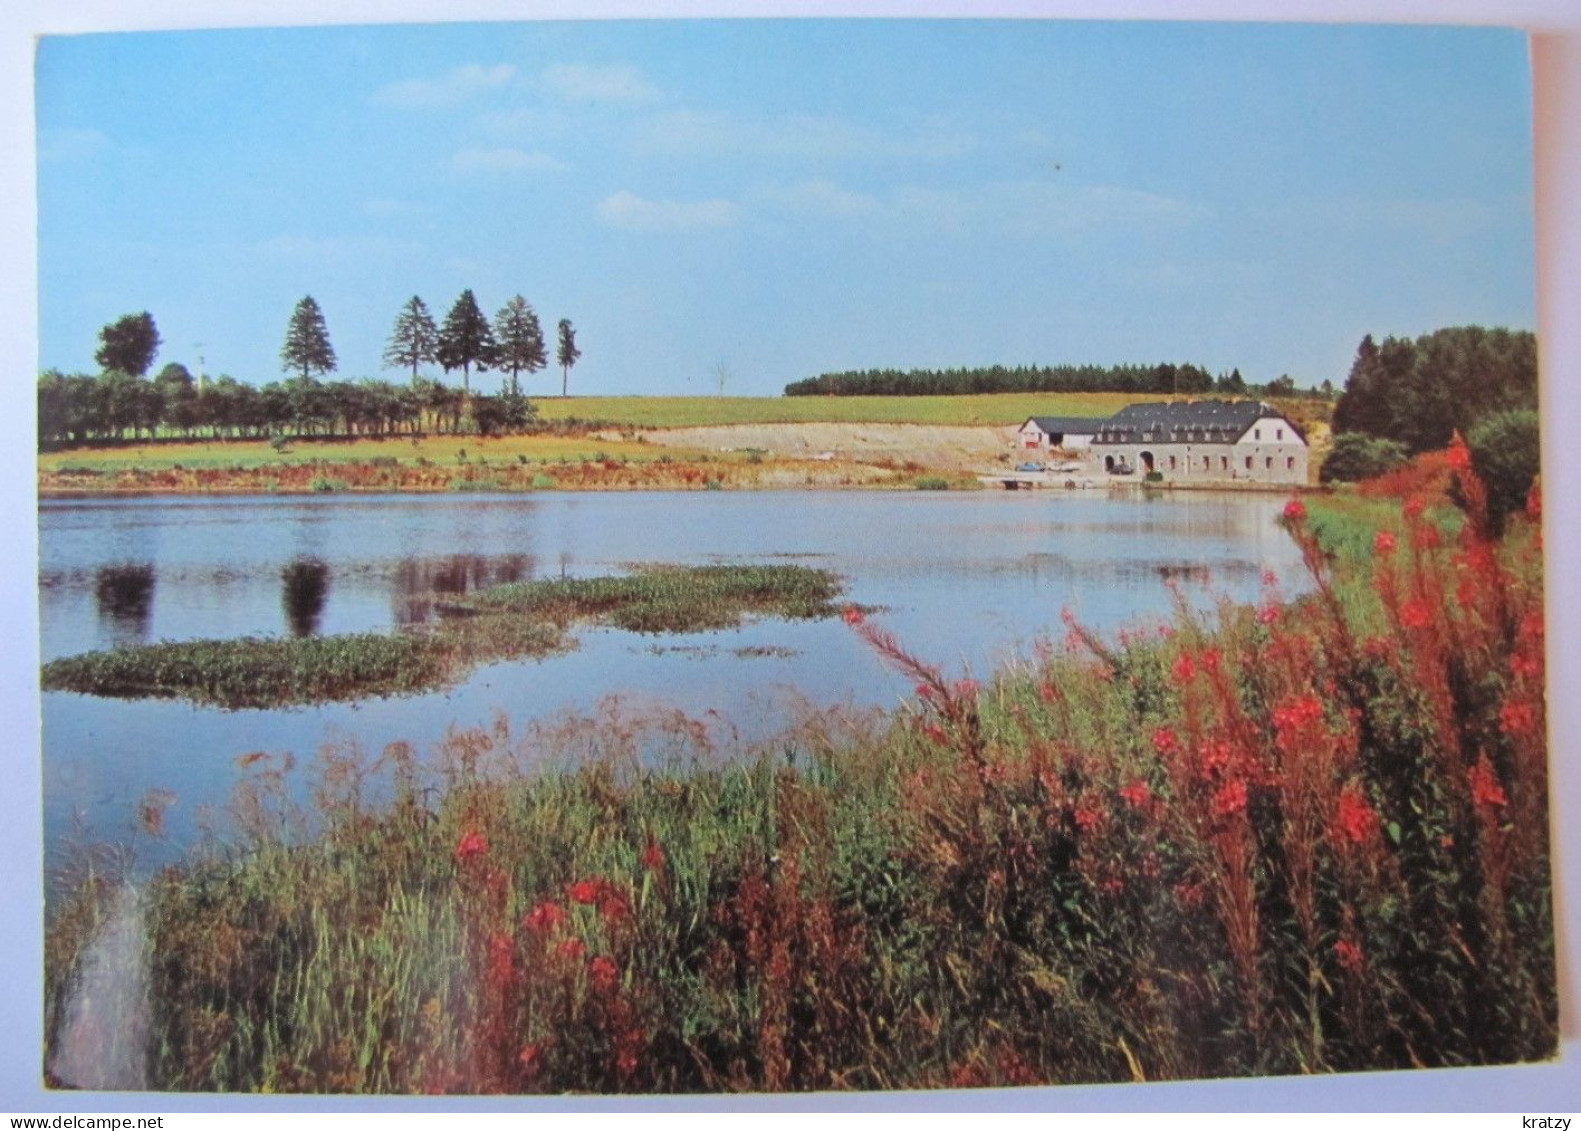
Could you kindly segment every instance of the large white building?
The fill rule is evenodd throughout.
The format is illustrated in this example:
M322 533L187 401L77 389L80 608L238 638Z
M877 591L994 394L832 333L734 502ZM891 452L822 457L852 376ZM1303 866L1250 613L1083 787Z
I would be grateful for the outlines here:
M1224 481L1302 485L1309 481L1309 447L1303 433L1278 411L1259 401L1208 401L1143 403L1130 405L1102 423L1081 456L1088 475L1182 482Z

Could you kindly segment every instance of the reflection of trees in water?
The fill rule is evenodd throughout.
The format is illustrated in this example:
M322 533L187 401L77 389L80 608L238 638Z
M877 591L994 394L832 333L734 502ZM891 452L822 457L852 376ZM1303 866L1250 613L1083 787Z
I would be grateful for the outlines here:
M327 564L315 557L296 558L282 569L283 590L282 603L290 630L295 637L314 636L319 630L328 589L329 570Z
M531 577L535 566L533 556L525 554L490 556L471 554L459 554L438 558L409 559L400 563L395 572L393 602L396 622L401 625L426 624L433 615L435 605L447 597L460 596L490 587L519 581Z
M107 565L98 570L95 577L97 611L101 621L108 623L115 647L144 643L148 636L156 574L153 566L147 563Z

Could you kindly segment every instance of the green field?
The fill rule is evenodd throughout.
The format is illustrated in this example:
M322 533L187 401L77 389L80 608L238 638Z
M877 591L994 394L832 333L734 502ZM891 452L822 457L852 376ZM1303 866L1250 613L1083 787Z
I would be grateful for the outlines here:
M593 397L547 398L534 401L543 419L581 418L641 427L678 427L732 424L817 422L906 423L937 425L1016 425L1033 415L1108 416L1129 403L1150 398L1127 394L1031 394L965 396L869 397Z

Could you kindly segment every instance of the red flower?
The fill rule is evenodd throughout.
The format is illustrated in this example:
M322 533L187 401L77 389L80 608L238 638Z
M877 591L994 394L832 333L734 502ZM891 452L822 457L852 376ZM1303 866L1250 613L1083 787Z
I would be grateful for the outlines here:
M1403 510L1404 516L1409 520L1413 521L1421 517L1425 509L1425 500L1419 496L1414 496L1406 502Z
M1543 661L1540 654L1532 654L1517 653L1511 656L1510 663L1511 673L1519 677L1536 677L1541 675L1543 670Z
M640 862L644 868L652 872L660 872L664 867L666 858L663 848L655 838L650 835L640 858Z
M1199 753L1200 771L1203 777L1208 778L1227 770L1232 760L1233 750L1230 743L1224 740L1204 744Z
M1084 832L1090 832L1094 830L1101 824L1104 814L1102 809L1093 803L1087 803L1080 806L1075 810L1074 819L1078 829Z
M1486 756L1482 755L1469 773L1469 781L1473 802L1481 809L1488 811L1506 806L1508 802L1507 796Z
M1280 609L1279 605L1270 604L1259 607L1257 614L1257 621L1264 625L1272 625L1279 619Z
M560 958L568 960L578 960L586 954L586 946L580 938L569 938L562 941L556 949L556 953Z
M1539 721L1537 709L1533 703L1512 701L1504 705L1500 713L1500 726L1502 731L1509 735L1516 736L1535 732Z
M585 905L592 905L598 902L599 898L605 887L605 882L601 879L589 879L575 882L566 886L565 890L568 898L574 903Z
M1334 951L1337 959L1344 968L1353 972L1357 971L1362 967L1364 959L1361 947L1353 939L1343 938L1334 943Z
M622 923L629 919L631 914L630 904L625 895L611 886L606 886L598 898L597 909L606 922L612 926Z
M1442 537L1438 527L1431 525L1425 525L1420 528L1417 543L1422 549L1436 549L1442 545Z
M862 624L865 618L862 612L854 606L847 606L842 613L842 618L847 625L854 626Z
M959 681L954 685L953 692L957 698L971 698L977 696L979 689L979 685L975 680L964 679Z
M598 955L590 961L588 969L590 980L593 986L601 992L608 993L614 990L619 980L619 970L613 960L605 955Z
M487 839L482 833L474 830L469 830L464 833L458 842L455 853L458 860L465 860L486 853L489 847Z
M1155 751L1161 755L1170 755L1179 751L1179 739L1173 730L1167 727L1160 727L1155 730L1152 739Z
M1212 809L1216 816L1225 817L1237 814L1245 810L1247 803L1247 791L1244 782L1238 779L1232 779L1224 784L1212 798Z
M1409 629L1424 629L1432 622L1432 613L1424 600L1412 600L1402 607L1400 615L1402 624Z
M1283 509L1283 516L1288 522L1297 523L1304 521L1307 516L1307 511L1302 501L1298 499L1290 499Z
M947 742L947 736L942 727L935 723L929 723L924 728L924 734L934 742L942 745Z
M1221 669L1222 659L1220 652L1216 649L1207 649L1202 653L1200 660L1202 667L1210 673L1216 673Z
M1336 815L1336 829L1341 839L1358 844L1374 839L1380 826L1380 818L1355 785L1347 785L1340 795Z
M1454 471L1461 472L1470 470L1472 466L1471 454L1464 442L1457 436L1448 451L1447 465Z
M1136 778L1118 791L1120 797L1134 809L1144 809L1150 804L1152 797L1150 787L1144 779Z
M1397 540L1394 534L1389 531L1379 531L1375 538L1374 547L1375 552L1381 556L1388 556L1396 550Z
M1278 578L1276 573L1271 570L1265 570L1261 576L1262 586L1271 588L1278 585Z
M1176 679L1183 683L1191 681L1196 676L1196 666L1190 655L1183 653L1177 659L1173 667L1173 673Z
M565 910L558 902L546 901L537 905L523 918L521 926L526 931L536 934L549 934L559 929L566 920Z
M634 1051L628 1049L618 1052L615 1062L616 1071L621 1078L628 1079L635 1073L639 1065L638 1057Z
M540 1044L532 1043L523 1047L518 1056L518 1061L523 1071L530 1075L535 1074L540 1066L543 1055L543 1048Z

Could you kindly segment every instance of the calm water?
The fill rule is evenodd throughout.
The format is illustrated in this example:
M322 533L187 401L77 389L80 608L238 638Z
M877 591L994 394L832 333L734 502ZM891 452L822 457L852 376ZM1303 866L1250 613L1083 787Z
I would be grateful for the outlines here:
M885 607L877 619L917 654L951 670L984 673L1061 630L1062 608L1104 632L1168 616L1170 576L1197 602L1256 599L1265 569L1299 589L1299 556L1275 522L1281 497L1196 494L1151 498L1093 493L792 493L788 492L195 500L130 500L45 503L40 513L42 646L45 658L164 639L381 631L429 618L436 598L514 579L617 572L632 562L788 561L832 570L846 578L850 600ZM886 705L910 691L843 624L764 622L733 631L658 638L610 630L583 631L570 655L483 667L457 688L425 696L272 711L226 711L158 701L127 702L49 693L43 703L46 863L58 862L65 838L126 839L139 800L156 788L175 793L166 842L138 846L142 863L155 864L193 839L202 809L221 807L241 775L235 760L249 751L290 752L306 763L324 743L354 741L374 754L396 739L430 751L451 728L562 719L592 712L615 695L627 713L672 706L709 721L718 737L766 738L788 724L796 703Z

